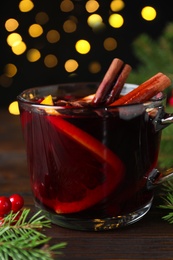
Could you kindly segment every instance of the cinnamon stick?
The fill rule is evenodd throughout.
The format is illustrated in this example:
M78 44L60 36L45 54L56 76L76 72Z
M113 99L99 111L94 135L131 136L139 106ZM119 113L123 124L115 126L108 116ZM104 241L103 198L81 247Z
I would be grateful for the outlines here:
M62 104L62 101L56 103L58 104L74 106L75 107L98 106L102 105L111 106L115 106L136 103L141 103L145 102L149 100L158 93L163 91L163 90L171 85L171 80L163 73L159 72L155 75L146 81L130 92L123 96L119 97L122 89L131 70L131 66L124 63L121 59L115 58L112 62L106 73L97 90L95 94L90 95L74 101L66 101Z
M121 72L117 78L117 79L109 95L106 100L106 105L108 105L115 101L115 100L119 98L120 94L121 91L132 68L131 67L129 64L125 64Z
M112 85L115 81L117 76L120 72L122 69L124 65L124 62L121 60L117 58L114 58L112 62L105 75L96 92L92 101L93 106L94 105L103 104L106 100L106 99L110 92L112 87Z
M158 93L162 91L171 85L171 81L169 77L168 77L164 74L160 72L158 73L143 83L138 86L138 87L134 89L130 92L116 100L112 103L109 105L112 106L122 105L136 103L141 103L145 102L149 100Z

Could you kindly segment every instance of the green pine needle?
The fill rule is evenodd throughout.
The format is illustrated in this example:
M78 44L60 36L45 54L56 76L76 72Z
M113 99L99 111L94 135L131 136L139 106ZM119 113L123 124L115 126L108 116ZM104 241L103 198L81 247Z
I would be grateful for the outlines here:
M30 209L24 209L21 215L17 215L21 213L19 212L15 213L11 213L4 218L1 223L0 228L0 259L3 260L13 259L14 260L24 260L22 259L31 260L50 260L54 259L54 256L61 253L61 249L65 247L67 243L65 242L59 243L50 247L48 242L52 239L40 232L44 228L51 228L51 222L41 215L41 211L37 212L33 217L29 218ZM19 218L16 220L17 216Z
M168 210L169 212L164 216L162 218L167 221L171 224L173 224L173 181L172 179L168 181L166 181L163 185L162 183L163 187L163 196L162 194L163 204L158 206L160 207L158 208L162 208Z

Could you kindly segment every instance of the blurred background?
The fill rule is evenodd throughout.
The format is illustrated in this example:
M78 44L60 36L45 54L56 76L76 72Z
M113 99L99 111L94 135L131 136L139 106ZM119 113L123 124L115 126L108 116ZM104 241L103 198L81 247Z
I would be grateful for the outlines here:
M4 108L8 108L11 103L16 100L16 96L24 89L36 86L58 83L84 81L97 81L101 80L113 58L117 57L122 59L134 68L129 78L128 82L140 83L151 76L159 70L171 76L173 69L173 56L172 52L173 40L173 33L172 24L173 18L170 6L167 1L149 0L132 1L124 0L108 0L104 1L90 0L86 1L78 0L44 0L40 1L28 0L20 0L16 1L6 0L1 3L0 15L1 19L0 28L0 107Z

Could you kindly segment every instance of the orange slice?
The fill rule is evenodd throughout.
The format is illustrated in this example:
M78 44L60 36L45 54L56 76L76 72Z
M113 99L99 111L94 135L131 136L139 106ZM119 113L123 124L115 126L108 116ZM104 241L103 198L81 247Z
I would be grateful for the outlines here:
M109 149L99 141L90 135L74 125L59 117L55 118L54 116L48 116L47 118L51 124L55 126L58 130L74 141L90 154L90 160L94 160L98 162L98 166L102 165L101 169L96 169L92 172L93 176L93 178L89 172L91 168L86 165L86 168L82 170L87 174L87 166L88 168L88 176L94 179L94 174L98 174L99 171L101 177L97 176L98 185L92 189L88 188L86 184L86 187L84 182L80 184L84 187L85 185L85 196L82 197L81 200L76 199L75 201L67 201L63 202L57 199L55 202L54 210L58 213L68 213L77 212L88 208L96 204L101 201L109 195L118 185L122 180L124 176L124 165L120 159ZM74 178L71 178L71 189L78 190L79 182L75 182ZM72 172L72 177L75 176ZM80 160L80 154L79 156L79 162ZM73 153L71 156L73 157ZM80 162L77 163L80 164ZM89 163L92 164L92 162ZM60 177L63 178L63 176Z
M50 105L54 105L53 102L52 96L50 95L49 95L45 97L40 104Z
M111 194L114 189L118 186L124 177L125 168L123 163L117 155L115 154L101 142L86 132L77 127L73 124L64 119L63 119L61 115L56 116L53 112L52 116L51 114L47 115L47 119L51 124L54 127L55 131L61 134L63 139L69 139L73 144L75 149L81 150L82 156L86 153L86 161L84 164L85 169L82 170L81 166L77 167L81 170L80 174L78 171L78 176L84 172L84 179L89 178L91 183L85 183L85 180L75 180L75 175L72 168L71 178L68 182L68 190L66 187L66 182L59 182L58 186L64 185L61 189L62 191L67 193L71 191L74 193L82 189L84 194L75 199L61 199L61 196L55 198L50 200L45 198L41 199L43 203L49 207L53 207L56 213L72 213L81 211L93 206L101 201ZM44 104L51 101L50 97L45 101L44 99ZM61 180L66 178L65 174L59 178ZM92 182L96 182L93 188L90 187ZM79 156L79 160L78 164L80 165L80 153ZM74 154L71 154L72 159ZM58 193L58 187L57 188L57 195Z

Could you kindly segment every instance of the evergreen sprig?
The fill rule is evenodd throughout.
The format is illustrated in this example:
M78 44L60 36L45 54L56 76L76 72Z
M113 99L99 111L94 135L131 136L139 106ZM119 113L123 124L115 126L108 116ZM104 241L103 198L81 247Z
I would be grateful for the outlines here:
M163 215L163 219L167 221L171 224L173 224L173 180L168 180L170 181L166 181L163 185L162 183L163 187L163 195L161 196L163 200L163 204L158 206L160 207L158 208L162 208L170 211L164 216Z
M134 54L139 61L139 63L137 67L131 71L128 78L129 82L139 84L143 82L155 74L160 71L164 73L173 79L172 67L173 59L173 22L169 22L171 23L167 23L163 30L160 34L160 36L155 39L146 33L142 33L132 42L132 46ZM169 91L173 88L169 89Z
M19 216L20 212L8 214L2 221L1 219L0 228L0 260L7 260L11 259L16 260L24 260L22 259L29 260L50 260L54 259L55 255L60 254L60 250L66 246L66 242L59 243L52 246L48 245L51 238L42 233L41 230L44 228L51 228L51 222L42 215L40 210L34 215L30 219L29 217L30 209L24 209Z

